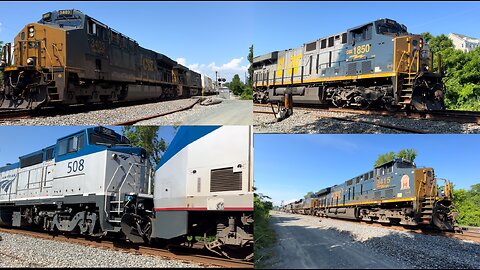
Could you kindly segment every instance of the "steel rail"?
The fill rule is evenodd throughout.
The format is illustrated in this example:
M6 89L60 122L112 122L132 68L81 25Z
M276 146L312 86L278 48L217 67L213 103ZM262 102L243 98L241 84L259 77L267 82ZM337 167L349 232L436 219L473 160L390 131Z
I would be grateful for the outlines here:
M58 241L100 248L125 251L137 254L141 254L164 257L170 259L196 263L208 266L217 266L227 268L253 268L253 263L245 261L228 259L219 257L210 256L199 254L203 251L198 248L187 248L175 246L169 249L164 249L148 246L134 244L127 242L121 242L117 240L95 239L82 238L73 236L59 235L54 235L44 232L33 231L20 229L6 228L0 228L0 232L8 233L49 240Z

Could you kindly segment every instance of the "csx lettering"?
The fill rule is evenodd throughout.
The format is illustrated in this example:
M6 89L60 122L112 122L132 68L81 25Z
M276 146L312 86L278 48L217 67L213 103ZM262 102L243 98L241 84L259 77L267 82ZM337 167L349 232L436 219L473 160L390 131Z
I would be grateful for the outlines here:
M81 159L78 161L76 160L68 163L67 166L68 170L67 173L70 173L79 171L83 171L84 169L84 161L85 160Z
M281 77L282 75L282 69L284 68L287 70L287 74L290 75L292 74L292 70L293 68L293 73L296 74L298 73L298 67L300 63L301 57L302 59L302 54L297 54L299 55L294 55L290 56L290 59L284 67L285 60L284 56L278 60L277 70L276 73L276 77Z
M96 40L92 40L91 44L91 48L92 52L100 54L104 54L105 52L105 43L101 41Z
M145 71L154 71L154 61L152 59L144 58L143 61L143 66Z

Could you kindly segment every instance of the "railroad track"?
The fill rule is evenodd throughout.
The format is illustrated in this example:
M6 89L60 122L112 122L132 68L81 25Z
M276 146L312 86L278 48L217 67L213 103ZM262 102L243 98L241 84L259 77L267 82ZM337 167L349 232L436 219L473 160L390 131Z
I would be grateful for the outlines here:
M142 121L149 120L151 119L160 117L179 112L187 110L193 108L195 105L203 100L202 98L199 98L192 104L183 108L178 109L170 111L164 113L156 114L140 118L126 121L122 122L114 123L113 126L117 126L132 125Z
M347 118L328 116L317 116L323 118L333 119L339 121L347 122L360 123L371 125L399 131L410 133L421 134L429 134L430 132L423 130L406 127L391 125L383 123L352 118ZM254 109L254 113L272 114L272 115L276 114L272 111L255 111ZM341 112L345 113L346 112L350 113L350 111L343 110L341 109L337 111L330 108L326 108L330 112ZM302 109L310 111L319 111L319 108L302 107ZM270 105L261 104L261 107L270 107ZM368 110L364 112L369 113ZM351 111L356 111L355 109ZM294 110L295 112L295 107Z
M473 123L480 124L480 111L459 111L455 110L439 111L407 111L391 112L383 110L372 109L372 110L353 109L347 108L335 108L324 106L313 106L315 105L305 106L294 106L294 112L296 108L309 111L323 111L343 113L350 113L362 115L367 115L386 116L411 119L423 119L441 121L446 121L462 123ZM254 104L255 107L270 107L270 104ZM260 111L254 111L254 113L260 113Z
M175 246L169 249L163 249L149 246L132 244L127 242L121 242L117 240L103 239L91 239L62 235L54 235L43 232L32 231L19 229L5 228L0 228L0 232L15 234L42 239L66 242L86 246L129 252L137 254L157 256L164 257L170 259L196 263L207 266L216 266L224 268L253 268L253 262L249 262L240 260L235 260L205 255L205 251L198 248L190 248Z
M476 227L461 226L462 232L448 232L430 229L425 228L411 227L391 224L387 224L374 222L370 222L358 220L339 219L335 218L323 217L318 218L325 218L335 220L339 220L347 222L351 222L363 224L369 226L387 228L398 231L410 232L415 233L436 236L440 236L459 239L460 240L465 240L480 243L480 228Z
M180 99L167 99L161 100L151 99L153 100L134 101L122 102L118 102L103 104L102 103L86 105L84 104L78 104L66 106L54 107L45 107L33 110L29 110L21 109L23 110L9 109L0 109L0 123L19 121L25 119L35 117L47 117L52 116L71 115L96 111L101 110L110 109L114 109L122 107L129 107L148 104L160 102L165 102L172 101ZM175 113L173 111L165 114ZM202 97L198 98L202 100Z

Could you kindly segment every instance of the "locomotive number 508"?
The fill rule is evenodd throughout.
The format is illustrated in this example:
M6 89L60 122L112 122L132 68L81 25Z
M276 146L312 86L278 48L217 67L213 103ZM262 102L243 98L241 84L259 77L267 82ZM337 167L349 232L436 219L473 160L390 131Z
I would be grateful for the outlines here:
M67 173L70 173L79 171L83 171L84 169L84 159L80 159L80 160L77 161L77 160L70 162L67 165L68 169Z

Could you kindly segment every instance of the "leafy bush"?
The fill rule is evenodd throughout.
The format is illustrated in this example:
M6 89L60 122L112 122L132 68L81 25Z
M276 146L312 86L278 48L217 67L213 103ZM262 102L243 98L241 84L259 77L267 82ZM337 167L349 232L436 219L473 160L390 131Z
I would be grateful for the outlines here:
M458 221L459 225L472 226L480 227L480 184L476 184L472 185L470 190L461 189L457 190L453 189L453 197L454 203L459 212Z
M254 200L254 242L254 257L255 267L259 267L259 263L263 260L267 259L271 255L267 253L266 254L265 249L274 243L275 239L275 233L269 224L270 216L269 212L273 209L272 202L265 200L270 197L255 193Z

